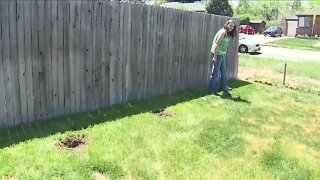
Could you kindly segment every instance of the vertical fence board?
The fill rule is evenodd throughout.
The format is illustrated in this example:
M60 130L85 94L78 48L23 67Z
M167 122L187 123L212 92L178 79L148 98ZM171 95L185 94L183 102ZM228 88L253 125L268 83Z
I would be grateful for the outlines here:
M100 75L101 71L100 72L101 62L101 35L100 37L101 31L101 1L96 1L95 4L95 14L96 20L95 25L96 23L95 36L95 59L95 76L94 80L95 84L94 92L95 96L95 109L101 107L100 93L101 79Z
M124 19L127 19L126 26L127 27L126 29L125 36L127 37L126 52L126 63L125 74L126 78L125 87L126 88L125 97L126 101L127 101L131 98L132 88L132 84L131 77L132 79L131 72L132 74L131 63L131 50L132 46L131 41L132 37L131 39L132 24L131 26L132 9L131 11L132 7L131 4L126 4L127 8L126 18Z
M122 57L122 101L120 102L127 102L127 70L128 54L127 52L129 51L128 46L130 43L129 38L131 34L128 33L130 32L129 27L129 4L127 3L123 3L123 8L122 13L120 12L123 16L121 19L123 20L121 24L123 29L121 35L123 36L122 53L121 51Z
M60 115L64 114L65 107L64 106L64 82L64 60L63 56L64 52L63 39L63 1L58 1L58 12L57 16L58 20L58 26L57 30L58 34L57 35L57 43L58 50L57 48L58 54L58 62L57 66L58 70L57 69L58 79L58 115Z
M75 13L76 1L70 1L70 5L69 3L70 8L69 17L70 15L69 33L69 37L70 37L68 46L69 52L70 50L68 62L69 66L69 79L70 85L68 93L68 96L70 96L70 112L72 113L76 112L76 100L75 93L76 89L75 84L75 37L75 28L76 24L75 17ZM88 11L82 11L82 13L86 13Z
M24 7L25 8L24 13L25 13L24 16L25 17L24 22L24 28L25 32L24 36L25 42L25 56L26 68L26 72L27 96L28 116L28 118L30 122L34 120L34 111L33 92L32 73L32 62L31 55L32 57L31 50L32 45L31 38L31 24L32 26L31 17L31 3L29 2L25 2Z
M106 34L106 22L104 17L106 17L106 3L102 3L101 6L101 29L100 34L101 42L100 40L101 48L101 58L100 77L100 87L99 92L101 105L102 107L106 106L106 75L105 77L106 71L106 56L107 52L105 51L106 47L106 40L105 42Z
M52 69L51 73L52 81L52 87L53 115L57 115L59 114L58 109L59 105L58 96L58 52L58 1L52 1L52 6L51 13L52 11L51 18L51 33L52 39L51 43L52 53L51 58L52 56L51 62L52 60Z
M41 100L40 96L40 92L39 87L40 89L39 78L40 71L39 68L39 46L38 42L39 42L38 36L39 28L38 17L39 19L38 12L38 6L37 1L32 1L31 4L31 34L31 43L32 43L31 47L32 47L31 51L32 71L32 77L33 91L32 93L34 105L34 119L40 119L40 108L41 110L40 104Z
M64 108L65 106L64 112L67 114L71 113L70 98L71 98L70 87L70 82L71 84L70 77L70 68L72 65L70 62L70 14L70 3L66 1L62 1L61 3L63 7L63 69L64 67L63 73L64 93Z
M24 123L28 122L27 95L26 73L25 43L24 24L24 2L22 1L17 1L17 31L18 51L19 71L19 85L20 89L21 109L21 114L22 122Z
M88 12L87 5L87 1L81 1L81 5L80 3L78 6L80 9L80 16L79 14L80 21L80 35L79 54L80 54L79 61L79 70L80 76L79 74L80 83L79 81L80 91L80 109L81 111L85 111L87 110L87 106L86 100L87 102L86 95L86 49L86 35L87 30L86 29L88 25L86 22L86 16Z
M92 5L90 1L88 1L87 7L85 12L87 13L86 17L86 21L85 19L87 25L86 32L86 43L85 41L86 47L86 90L86 104L87 110L92 110L93 108L93 93L92 95L93 89L93 82L91 81L92 79L92 47L92 24L91 20L92 16Z
M156 24L157 12L157 8L153 7L151 7L151 19L150 28L151 26L150 33L151 40L150 49L150 72L149 74L150 78L149 87L149 91L151 96L155 95L154 89L155 87L155 62L156 44Z
M39 35L38 33L39 41L39 82L40 102L40 119L44 119L47 115L47 108L46 89L46 57L45 50L46 52L45 45L45 19L45 2L43 1L37 1L39 14L38 13L39 21Z
M111 24L111 32L110 49L111 53L110 62L110 102L111 104L115 104L119 102L119 95L120 83L118 80L120 75L119 68L119 42L120 38L119 34L120 26L119 19L120 21L119 6L119 2L112 2L112 10L111 19L112 17Z
M118 61L119 67L118 66L119 74L118 72L119 78L118 77L119 86L118 84L119 90L118 88L119 95L119 103L121 103L123 102L124 84L125 83L124 78L125 69L124 68L125 57L124 46L125 41L124 30L124 4L125 3L121 2L119 8L120 13L119 17L119 63Z
M9 21L10 25L10 42L9 40L10 46L10 57L11 65L12 71L11 69L12 83L12 87L14 111L15 119L15 124L20 124L22 119L21 118L21 105L19 93L20 93L19 88L19 79L18 81L19 76L18 73L19 69L19 65L17 55L18 50L17 47L17 19L17 2L15 1L10 1L9 8L10 17Z
M144 98L150 97L149 96L148 88L149 80L149 76L150 68L149 70L150 64L150 57L149 59L150 51L150 15L150 7L148 6L144 6L144 26L145 34L144 32L145 40L145 45L144 70L144 90Z
M75 59L74 63L75 69L75 75L74 79L75 83L75 98L76 112L81 112L82 108L81 95L81 86L83 73L81 70L81 57L82 59L81 52L81 39L84 37L81 37L81 6L82 2L80 1L76 1L75 10L75 29L74 34L75 42L74 40L75 55ZM93 46L93 44L89 44L92 46Z
M106 10L106 40L105 38L106 44L106 75L105 73L106 79L105 77L106 81L106 105L110 105L110 79L111 81L110 74L110 56L111 58L110 52L111 54L110 48L110 44L111 26L111 11L112 11L110 2L107 2L106 5L107 5ZM131 33L130 30L129 33ZM129 17L130 19L130 16Z
M4 48L3 46L4 42L3 42L5 37L2 34L3 30L2 25L3 22L6 22L2 20L5 16L4 12L5 12L4 8L6 8L3 2L0 2L0 43L0 126L1 128L4 127L8 126L7 119L7 111L6 107L7 107L6 103L5 84L5 75L4 73L5 69L4 65L5 66L3 58L3 52Z

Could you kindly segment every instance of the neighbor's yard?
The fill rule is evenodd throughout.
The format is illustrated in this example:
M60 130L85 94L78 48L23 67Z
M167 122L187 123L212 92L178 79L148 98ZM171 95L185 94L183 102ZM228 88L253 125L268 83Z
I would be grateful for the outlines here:
M270 179L278 178L283 179L317 179L320 175L320 114L319 107L320 97L317 93L317 89L311 81L319 82L319 63L305 65L292 63L288 65L290 77L297 82L297 86L306 79L310 80L309 86L312 92L305 90L293 90L281 86L277 80L281 70L282 61L251 58L247 56L240 56L239 76L242 80L232 81L232 98L225 99L207 95L206 88L179 92L174 95L119 105L93 112L58 118L48 122L10 129L2 129L0 133L0 178L15 179L87 179L103 176L113 179L121 178L128 179ZM62 139L70 136L75 133L85 137L86 143L74 149L65 148L57 143ZM255 83L256 80L263 82L272 82L273 86ZM153 112L160 109L164 109L166 113ZM262 73L256 77L253 72ZM81 130L81 126L88 127Z
M320 39L306 39L294 38L291 38L287 39L282 39L276 40L272 42L266 44L273 45L280 47L291 48L296 49L309 50L313 50L320 51Z

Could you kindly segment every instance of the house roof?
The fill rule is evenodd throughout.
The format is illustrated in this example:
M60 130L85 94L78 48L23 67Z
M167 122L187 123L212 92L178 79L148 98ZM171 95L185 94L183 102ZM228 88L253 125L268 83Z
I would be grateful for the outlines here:
M294 16L290 17L284 19L286 20L298 20L298 17L297 16Z
M250 20L250 23L261 23L266 21L260 20Z
M312 15L317 14L315 15L320 15L320 8L317 8L309 10L303 12L299 12L295 15L299 16L308 15Z
M172 2L168 2L170 3L164 3L159 6L170 8L179 9L190 11L201 12L205 12L206 10L206 9L205 5L200 2L188 3Z

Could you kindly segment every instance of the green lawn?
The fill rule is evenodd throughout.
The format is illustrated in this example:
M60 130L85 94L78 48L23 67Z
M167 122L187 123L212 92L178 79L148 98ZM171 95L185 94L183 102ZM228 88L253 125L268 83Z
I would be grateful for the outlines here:
M269 86L239 80L235 80L230 83L233 88L231 98L221 98L207 95L206 88L186 90L172 95L119 105L93 112L58 118L54 120L8 129L0 129L0 179L92 179L94 174L98 173L112 179L276 179L317 179L320 175L320 131L320 113L319 108L320 96L316 94L293 90L279 86ZM70 136L75 133L88 137L88 143L74 149L69 149L55 146L59 140ZM260 66L259 58L254 61L246 56L241 56L240 67ZM151 111L162 109L172 113L173 117L161 117ZM301 76L312 76L306 71L298 71ZM273 62L267 62L271 67Z
M294 38L290 38L288 39L284 39L276 40L272 42L267 43L267 44L274 45L279 47L283 47L296 49L309 50L313 50L320 51L320 40L318 39L304 39Z

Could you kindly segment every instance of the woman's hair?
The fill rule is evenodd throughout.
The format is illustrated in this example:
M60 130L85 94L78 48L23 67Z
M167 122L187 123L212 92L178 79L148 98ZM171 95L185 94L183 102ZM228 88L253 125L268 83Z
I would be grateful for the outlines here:
M235 36L236 32L236 25L234 20L230 19L228 19L226 23L224 25L224 29L227 30L227 35L233 38ZM231 23L235 24L234 25L234 27L232 31L230 33L228 30L228 25Z

